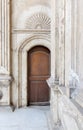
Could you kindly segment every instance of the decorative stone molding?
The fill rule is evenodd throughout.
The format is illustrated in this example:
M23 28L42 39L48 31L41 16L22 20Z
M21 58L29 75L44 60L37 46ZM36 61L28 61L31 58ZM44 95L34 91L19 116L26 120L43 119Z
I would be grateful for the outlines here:
M29 37L29 38L24 40L20 45L18 49L19 53L20 52L24 49L22 48L25 48L29 42L38 40L40 42L40 46L42 44L43 46L43 43L41 43L40 38L42 41L45 40L49 43L46 45L48 49L49 47L50 49L51 45L49 45L50 39L50 35L46 34L36 33L38 34L34 34ZM36 45L37 44L33 44L32 47ZM45 47L45 44L44 45Z
M34 6L23 12L24 13L20 15L18 21L17 25L17 29L34 29L38 30L39 28L39 30L44 29L44 30L47 29L49 30L50 29L51 17L50 8L49 8L45 6L37 5L38 6Z
M27 106L28 98L27 92L28 90L28 77L27 72L28 72L27 68L29 63L28 62L27 58L28 54L28 51L32 48L36 46L44 46L51 50L50 37L50 25L51 19L50 12L51 12L49 7L39 5L31 7L27 10L23 10L23 13L18 17L17 22L16 28L12 28L12 39L13 43L12 48L12 74L14 78L14 82L12 84L12 101L13 103L16 107ZM14 65L14 63L17 66L16 68ZM14 37L16 37L15 40L14 42ZM17 44L14 43L16 42ZM16 96L15 94L16 92Z
M51 25L51 20L46 14L39 12L40 13L36 13L27 19L26 24L26 29L30 29L29 30L31 29L38 30L50 30L50 25L51 27L50 23Z
M39 30L35 29L13 29L12 32L12 34L32 34L32 32L35 34L50 34L51 30L47 30L43 29L45 30L37 29Z
M17 63L18 69L18 78L16 79L18 84L19 84L18 91L18 106L26 106L27 104L27 99L28 101L27 96L27 88L28 90L27 81L28 77L27 76L27 70L28 62L27 60L28 52L32 47L37 46L39 45L44 46L48 48L50 51L51 46L50 41L50 37L49 39L48 35L44 35L38 34L39 35L34 35L31 37L30 37L24 41L24 42L20 44L20 46L18 50L18 56L17 54L18 59L17 57L18 61L17 60L18 65Z

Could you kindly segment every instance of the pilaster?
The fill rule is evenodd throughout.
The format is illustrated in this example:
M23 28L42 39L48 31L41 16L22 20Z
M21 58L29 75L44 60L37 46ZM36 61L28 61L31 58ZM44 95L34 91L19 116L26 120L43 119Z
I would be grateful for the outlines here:
M65 84L67 92L67 94L68 98L70 93L69 91L70 91L69 86L70 82L69 84L69 77L71 69L71 21L72 17L71 10L71 4L72 0L65 0Z
M1 11L0 9L1 16L0 14L1 18L1 22L0 20L1 26L1 31L0 38L1 36L0 43L0 92L2 96L1 97L0 101L0 105L10 105L10 83L11 79L10 74L10 0L2 0L0 1L1 5L0 3L1 9L0 7Z
M65 78L65 9L64 11L65 7L65 1L63 0L59 0L59 10L58 8L59 16L59 44L58 42L59 46L59 84L60 86L64 86Z
M1 14L1 35L0 50L1 54L0 63L0 68L3 67L6 71L8 75L10 72L10 5L9 0L1 0L1 12L0 10Z
M73 0L72 3L72 10L71 8L72 12L72 39L71 52L72 57L71 58L72 64L71 62L72 66L72 68L76 73L77 71L77 49L78 51L77 44L77 19L78 13L77 15L78 9L78 7L77 0Z
M58 20L58 1L56 0L51 0L51 8L52 6L51 11L51 15L52 13L51 18L51 76L56 79L58 79L58 54L59 56L58 47L58 43L59 35Z

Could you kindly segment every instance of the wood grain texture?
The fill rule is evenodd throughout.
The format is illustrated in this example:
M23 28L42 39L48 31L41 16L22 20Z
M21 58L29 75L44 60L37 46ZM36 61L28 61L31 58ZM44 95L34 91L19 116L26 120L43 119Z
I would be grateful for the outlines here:
M49 100L49 88L46 82L46 78L47 80L50 76L50 53L48 49L44 47L40 46L39 46L32 48L29 52L28 58L29 62L28 68L29 80L28 78L29 82L29 94L28 92L29 98L29 104L33 104L37 103L37 104L41 102L41 104L44 102L48 102Z

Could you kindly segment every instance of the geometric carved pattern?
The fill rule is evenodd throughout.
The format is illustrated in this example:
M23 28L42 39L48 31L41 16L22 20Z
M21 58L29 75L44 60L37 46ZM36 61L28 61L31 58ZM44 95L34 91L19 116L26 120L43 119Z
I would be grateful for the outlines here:
M42 29L46 30L50 30L51 22L51 20L46 14L39 12L37 13L36 13L27 19L26 26L27 29L31 29L42 30Z

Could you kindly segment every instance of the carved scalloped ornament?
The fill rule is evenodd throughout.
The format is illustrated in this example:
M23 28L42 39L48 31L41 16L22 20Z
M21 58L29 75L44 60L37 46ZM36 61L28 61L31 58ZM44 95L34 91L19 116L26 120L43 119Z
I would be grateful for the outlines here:
M50 30L51 19L45 14L40 12L41 13L36 13L29 18L27 19L26 26L27 29L33 29L36 30L34 29L39 30L43 30L41 29L46 30Z

